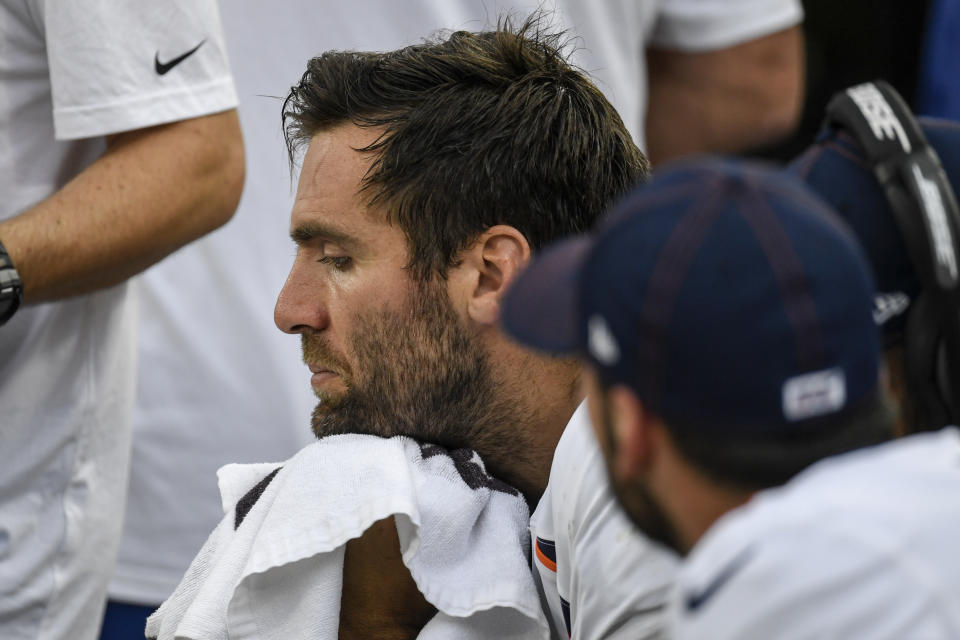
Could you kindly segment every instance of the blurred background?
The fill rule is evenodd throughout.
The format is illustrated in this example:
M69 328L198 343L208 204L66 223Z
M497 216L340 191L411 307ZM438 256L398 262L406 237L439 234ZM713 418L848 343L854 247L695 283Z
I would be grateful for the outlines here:
M857 83L882 78L891 83L918 113L956 118L956 85L960 84L957 55L952 53L960 46L958 24L959 0L917 0L906 2L899 0L802 0L805 13L804 30L807 86L802 117L797 130L785 140L747 154L784 162L807 146L821 125L825 107L833 93Z

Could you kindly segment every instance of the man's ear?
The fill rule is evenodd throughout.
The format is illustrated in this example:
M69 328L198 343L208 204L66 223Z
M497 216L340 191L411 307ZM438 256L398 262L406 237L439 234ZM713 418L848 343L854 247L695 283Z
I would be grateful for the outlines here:
M612 448L613 452L612 467L615 476L622 480L632 479L649 467L655 454L656 440L653 430L655 419L645 408L633 391L624 385L615 385L608 392L609 421L611 425Z
M496 325L499 317L501 300L509 286L531 259L531 249L526 237L517 229L508 225L496 225L481 234L474 243L463 252L461 262L457 269L457 279L461 282L467 315L477 324Z

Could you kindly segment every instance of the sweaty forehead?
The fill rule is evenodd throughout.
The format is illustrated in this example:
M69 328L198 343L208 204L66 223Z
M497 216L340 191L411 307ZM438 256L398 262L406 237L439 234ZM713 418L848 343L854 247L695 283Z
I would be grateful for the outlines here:
M297 199L321 196L355 197L361 202L360 191L362 180L375 158L375 154L358 151L374 142L378 136L378 129L363 128L350 124L344 124L316 134L311 140L303 159L303 163L298 182Z
M356 151L376 140L377 130L347 124L316 134L312 139L304 156L291 218L291 229L308 224L347 227L362 223L387 224L384 212L368 207L369 195L361 191L363 178L374 160L374 154Z
M369 207L369 192L361 192L362 181L374 158L373 154L356 151L374 142L379 134L379 130L347 124L316 134L312 139L305 154L291 218L290 235L299 246L327 247L339 253L344 251L360 261L385 259L403 266L407 264L409 254L405 235L400 228L390 223L388 213L380 207Z

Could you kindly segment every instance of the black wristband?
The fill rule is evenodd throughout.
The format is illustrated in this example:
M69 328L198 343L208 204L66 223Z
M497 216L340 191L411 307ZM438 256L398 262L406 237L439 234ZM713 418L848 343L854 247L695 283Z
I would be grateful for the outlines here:
M21 280L2 242L0 242L0 327L12 317L19 307L22 299L23 288Z

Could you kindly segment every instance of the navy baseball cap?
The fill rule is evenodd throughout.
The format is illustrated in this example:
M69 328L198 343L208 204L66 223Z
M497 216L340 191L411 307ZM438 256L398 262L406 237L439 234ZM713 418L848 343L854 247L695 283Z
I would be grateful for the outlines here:
M637 189L611 212L594 236L578 236L546 248L518 278L506 295L501 319L506 332L525 345L554 354L580 355L592 364L606 384L628 384L649 409L675 428L719 429L757 435L801 429L817 419L846 410L876 397L879 384L879 335L871 314L874 290L868 264L854 237L820 200L788 175L744 162L707 158L676 164Z
M868 256L877 284L874 314L877 324L882 327L884 340L889 345L898 343L902 338L907 311L923 287L909 256L902 234L882 188L866 159L862 148L850 135L827 126L819 134L814 144L789 164L786 171L807 184L810 189L827 202L852 230ZM919 122L928 142L937 154L955 193L960 187L960 123L921 117Z

